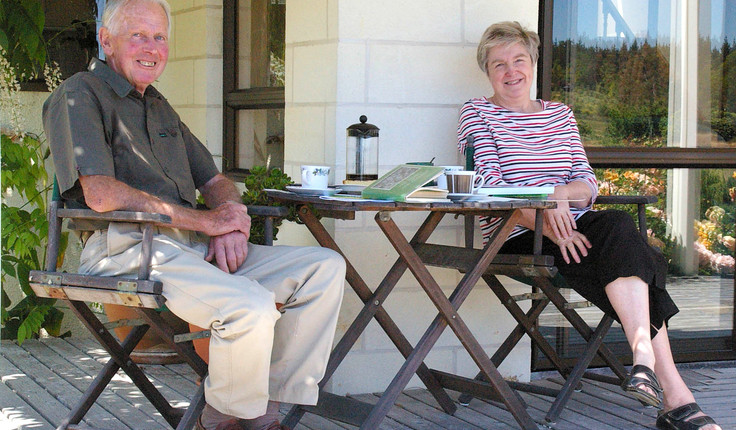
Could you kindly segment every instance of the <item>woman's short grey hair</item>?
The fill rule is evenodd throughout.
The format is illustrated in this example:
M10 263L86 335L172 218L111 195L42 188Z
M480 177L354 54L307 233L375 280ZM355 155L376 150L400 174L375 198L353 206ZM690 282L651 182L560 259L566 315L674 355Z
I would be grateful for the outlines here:
M540 39L536 32L528 30L523 27L516 21L504 21L492 25L486 29L480 41L477 51L477 59L480 69L487 75L487 66L489 51L496 46L507 45L518 43L525 47L529 53L533 63L536 64L539 56L539 51Z
M121 21L124 16L120 12L124 10L129 4L136 2L143 2L161 6L166 14L167 22L167 35L170 36L171 26L171 17L170 6L166 0L107 0L105 8L102 17L102 26L106 27L112 34L117 34L118 27L121 23Z

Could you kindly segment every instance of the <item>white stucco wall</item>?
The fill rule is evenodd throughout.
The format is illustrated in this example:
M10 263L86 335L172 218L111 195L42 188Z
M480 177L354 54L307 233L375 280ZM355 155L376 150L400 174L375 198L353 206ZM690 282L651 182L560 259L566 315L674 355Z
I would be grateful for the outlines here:
M508 2L483 0L393 1L324 0L320 1L290 1L287 5L286 102L285 171L294 177L301 164L325 164L333 167L333 180L340 183L345 177L345 129L363 114L380 128L379 165L382 174L401 162L435 160L435 165L463 164L454 144L459 106L473 96L489 95L490 86L474 60L477 42L487 26L499 20L514 19L531 28L536 28L538 3L533 1ZM372 322L332 378L327 388L337 394L382 391L404 361L376 322ZM336 221L327 225L346 255L373 289L397 257L373 220L374 213L365 213L350 221ZM400 281L385 307L412 344L416 343L437 312L411 275L407 274ZM474 332L491 354L514 325L487 287L479 285L459 311ZM452 333L447 329L427 359L428 366L469 376L477 373L477 368ZM523 342L500 368L503 374L523 380L529 379L530 349L528 342ZM461 243L461 223L448 218L438 229L431 240L436 243ZM361 308L361 303L348 285L338 328L340 336ZM449 270L431 269L448 295L460 279L460 274ZM417 228L424 217L414 214L399 214L394 217L408 234ZM416 376L409 386L422 386ZM283 235L280 240L289 241L293 236ZM307 243L301 227L300 241ZM296 238L297 228L287 230Z
M511 2L499 0L378 0L367 3L359 0L288 0L287 9L285 172L296 178L300 164L325 164L333 167L332 181L343 181L345 173L345 129L363 114L380 128L380 173L402 162L435 159L435 165L462 164L454 143L458 107L470 97L488 95L491 87L475 63L476 44L485 28L494 22L511 18L536 29L538 2L530 0ZM220 166L222 150L222 2L215 0L172 0L173 27L168 68L156 84L192 130L208 147ZM327 386L335 394L383 391L403 360L376 322L371 323ZM371 214L360 214L355 221L323 221L350 260L373 289L397 257L376 226ZM459 312L491 354L514 325L486 286L478 285ZM384 307L414 345L437 312L410 275L404 275ZM478 370L452 333L447 329L426 361L432 367L472 377ZM529 379L530 347L525 339L500 368L503 374L523 380ZM348 285L338 325L338 337L342 335L362 305ZM431 240L437 243L461 243L461 221L446 219ZM316 244L302 225L288 224L281 229L280 244ZM448 295L461 276L452 270L431 269ZM395 219L408 233L415 230L423 218L414 214L396 214ZM422 386L416 377L409 386Z
M172 30L168 65L159 80L155 85L166 97L193 133L205 144L213 155L217 165L221 168L222 158L222 1L208 0L169 0L172 16Z

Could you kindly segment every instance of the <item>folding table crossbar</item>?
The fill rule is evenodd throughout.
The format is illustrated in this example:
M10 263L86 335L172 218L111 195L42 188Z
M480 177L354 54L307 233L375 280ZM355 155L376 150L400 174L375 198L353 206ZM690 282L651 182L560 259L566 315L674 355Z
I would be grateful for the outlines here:
M456 408L443 388L457 389L451 375L428 369L423 362L445 328L449 326L460 340L489 383L468 379L459 383L475 385L487 397L502 401L523 429L537 429L537 425L529 415L521 398L503 378L492 361L474 337L457 311L488 267L518 219L518 207L536 208L553 207L554 203L526 200L514 203L469 204L435 203L424 205L377 202L372 203L362 202L353 203L329 201L289 193L269 192L269 196L278 201L297 206L300 218L321 245L343 253L307 205L312 205L321 215L353 220L355 211L376 211L375 221L396 251L399 257L381 283L372 293L347 259L347 279L365 305L333 351L320 387L324 386L372 318L376 319L406 360L375 406L323 392L316 407L294 406L282 423L293 428L306 411L360 426L362 430L377 428L413 375L417 374L444 410L451 415ZM430 273L419 252L444 216L449 213L491 214L504 218L503 224L489 244L469 262L466 273L451 295L447 297ZM382 306L398 281L408 268L439 312L413 349L385 311ZM430 213L409 242L391 217L393 211L424 211Z

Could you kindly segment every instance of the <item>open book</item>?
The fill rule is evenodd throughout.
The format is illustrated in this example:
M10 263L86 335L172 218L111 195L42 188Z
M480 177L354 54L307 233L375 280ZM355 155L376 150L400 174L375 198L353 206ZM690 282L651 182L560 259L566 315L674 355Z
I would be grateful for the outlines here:
M478 194L493 196L514 197L532 199L546 199L549 195L554 193L554 186L521 186L507 185L505 186L501 186L483 187L478 190Z
M435 187L422 187L426 184L444 173L444 168L438 166L406 165L398 166L379 178L363 190L361 194L362 198L390 200L405 202L423 202L446 198L448 191Z

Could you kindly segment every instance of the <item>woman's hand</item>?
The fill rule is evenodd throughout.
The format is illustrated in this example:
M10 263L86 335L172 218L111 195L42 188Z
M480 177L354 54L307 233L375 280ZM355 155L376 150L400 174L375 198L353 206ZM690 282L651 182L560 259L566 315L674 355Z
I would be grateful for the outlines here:
M574 217L570 210L568 201L557 201L557 207L553 209L545 209L544 212L545 222L553 234L556 239L561 240L567 239L572 235L574 230L577 228Z
M581 259L580 254L584 257L588 255L588 249L592 247L591 243L589 241L583 234L573 230L571 234L567 238L561 239L552 239L560 248L564 261L568 264L570 264L570 255L576 263L580 263Z

